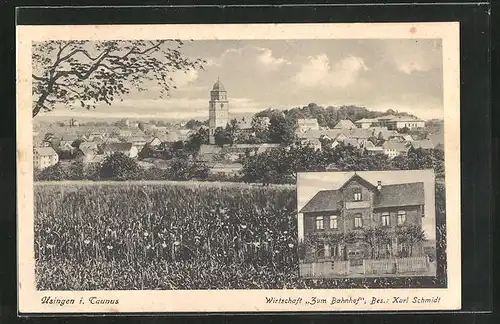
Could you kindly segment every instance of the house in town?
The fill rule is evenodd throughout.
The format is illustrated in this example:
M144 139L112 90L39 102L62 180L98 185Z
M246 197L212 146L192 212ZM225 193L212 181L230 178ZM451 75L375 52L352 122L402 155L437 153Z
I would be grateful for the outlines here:
M95 160L97 156L102 155L97 145L98 144L92 143L94 145L81 145L75 154L75 159L83 162L84 163L89 163Z
M355 125L359 128L370 128L376 125L378 125L378 120L376 119L365 118L355 121Z
M87 140L90 141L103 141L105 137L105 135L101 133L91 133L87 135L86 136Z
M386 116L381 116L376 118L377 122L377 126L382 127L388 127L389 129L389 122L393 119L397 117L393 115L384 115Z
M354 138L347 138L342 141L342 142L344 145L345 146L351 146L358 149L361 148L361 142Z
M391 141L387 141L382 144L382 148L384 149L384 154L386 154L389 158L393 158L400 155L404 156L408 153L410 146L403 142Z
M71 145L71 144L67 142L63 142L57 147L58 151L68 152L72 153L74 152L76 148Z
M158 137L154 136L156 137L154 137L149 141L148 145L151 147L157 147L161 145L162 144L162 140Z
M310 146L312 147L316 150L321 150L322 146L321 147L321 142L319 139L315 138L304 138L299 140L301 144L302 145L306 146Z
M181 141L186 141L188 140L190 135L195 133L195 131L190 129L177 129L179 130L175 131L176 134L178 139L176 140Z
M347 138L355 139L361 142L369 139L373 137L373 131L369 129L368 129L354 128L356 129L352 129L347 135L346 133Z
M131 143L108 143L110 144L106 144L103 148L103 153L105 156L113 154L118 152L122 153L127 156L133 158L137 157L138 153L138 149Z
M388 129L391 129L396 130L405 128L410 129L424 128L425 126L425 121L422 120L412 116L399 116L391 119L387 121L387 125Z
M384 129L377 131L374 131L374 137L375 137L380 140L386 141L389 140L390 137L398 134L397 131L393 130Z
M378 154L384 154L384 150L383 147L377 146L366 146L364 148L367 154L375 155Z
M421 140L411 141L410 143L413 148L416 149L431 150L435 148L435 146L433 142L429 139L424 139L426 140Z
M353 129L357 128L355 124L350 120L340 120L334 127L334 129Z
M389 136L388 140L390 141L401 142L409 142L413 141L413 137L412 136L407 134L402 134L396 133L394 134Z
M147 143L149 142L149 138L147 138L143 136L133 136L126 139L126 142L131 143L136 147L137 147L138 151L141 151L146 144Z
M313 244L306 244L306 260L349 260L352 265L359 265L361 260L370 258L371 246L366 242L364 234L366 229L381 228L386 230L386 242L376 247L378 255L385 257L407 256L410 248L405 242L398 242L397 229L413 224L422 229L422 219L424 215L425 198L423 182L392 184L385 184L379 181L375 184L368 181L355 173L337 189L318 191L298 212L303 214L304 238L313 237L321 237L328 238L338 234L342 235L352 233L352 239L347 241L327 239L313 241ZM412 257L422 255L423 251L423 243L416 243L411 248Z
M299 132L306 132L312 130L319 130L319 125L317 119L313 118L298 118L296 124L297 125L296 130Z
M51 147L35 147L33 150L33 164L34 168L39 169L41 170L54 165L58 163L59 159L58 155L55 150Z
M62 135L60 140L59 142L59 146L62 147L68 144L71 146L71 144L77 140L81 139L80 136L76 135L69 134L67 135Z

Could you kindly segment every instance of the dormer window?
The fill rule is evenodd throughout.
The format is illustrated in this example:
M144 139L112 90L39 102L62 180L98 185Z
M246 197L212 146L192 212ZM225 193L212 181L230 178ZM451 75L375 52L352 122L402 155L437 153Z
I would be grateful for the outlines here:
M353 192L354 196L354 201L361 201L362 198L361 189L354 189L354 194Z

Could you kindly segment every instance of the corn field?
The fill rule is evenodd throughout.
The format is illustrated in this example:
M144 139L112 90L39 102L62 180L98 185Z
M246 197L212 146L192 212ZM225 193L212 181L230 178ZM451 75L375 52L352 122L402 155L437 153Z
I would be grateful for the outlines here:
M265 187L242 185L222 186L217 184L199 185L188 183L184 185L166 183L78 185L72 184L38 184L35 188L35 255L37 262L38 289L182 289L244 287L266 288L261 284L244 278L254 278L259 274L289 276L297 270L297 241L295 189L291 187ZM247 272L247 276L240 275L242 271Z
M35 188L35 249L37 290L99 290L244 289L370 288L391 287L439 287L447 284L444 278L359 278L306 280L299 277L298 269L296 191L294 186L266 186L223 183L159 182L79 182L36 183Z

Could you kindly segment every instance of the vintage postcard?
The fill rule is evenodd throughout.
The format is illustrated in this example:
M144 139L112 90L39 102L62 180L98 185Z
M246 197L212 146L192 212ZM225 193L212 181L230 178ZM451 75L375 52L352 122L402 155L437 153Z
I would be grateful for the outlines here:
M18 287L19 313L90 313L143 312L190 313L433 310L456 310L461 309L459 24L449 23L165 25L17 26Z

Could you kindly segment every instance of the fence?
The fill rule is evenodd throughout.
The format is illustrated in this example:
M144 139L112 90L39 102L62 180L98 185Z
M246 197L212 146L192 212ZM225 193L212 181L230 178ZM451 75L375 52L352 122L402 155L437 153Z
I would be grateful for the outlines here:
M363 266L364 274L389 274L394 273L396 272L396 268L395 263L393 259L382 259L378 260L363 260Z
M425 256L421 257L413 257L398 259L396 259L396 268L398 273L420 272L424 272L428 270L429 265L428 258Z
M363 266L364 274L386 274L424 272L428 270L429 264L428 258L425 256L421 257L416 257L402 258L390 259L368 260L363 260Z
M301 277L322 277L324 278L334 276L343 275L347 275L349 272L349 261L323 261L325 262L303 263L299 264L299 272Z

